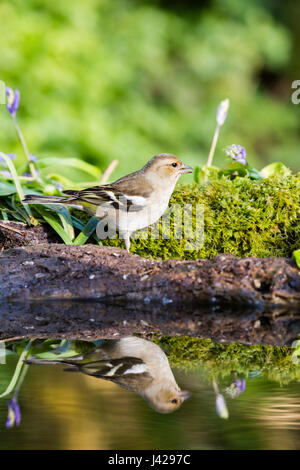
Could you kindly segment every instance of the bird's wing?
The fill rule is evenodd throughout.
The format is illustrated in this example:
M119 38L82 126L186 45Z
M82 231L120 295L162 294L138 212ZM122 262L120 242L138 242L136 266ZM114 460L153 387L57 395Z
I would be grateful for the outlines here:
M128 179L127 182L121 180L111 185L96 186L79 191L67 190L63 193L76 197L78 201L82 201L87 202L96 206L107 204L111 205L116 209L127 211L141 211L147 204L148 198L151 193L149 188L144 185L138 191L134 189L133 185Z
M133 357L121 357L121 358L96 361L78 365L79 369L84 373L95 377L104 378L112 380L134 374L140 376L149 374L148 373L147 365L139 358Z

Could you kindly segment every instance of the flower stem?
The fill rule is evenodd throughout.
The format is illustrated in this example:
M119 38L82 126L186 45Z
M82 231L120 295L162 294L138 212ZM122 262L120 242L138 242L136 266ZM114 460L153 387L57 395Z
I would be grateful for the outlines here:
M118 164L120 162L117 160L113 160L109 165L104 172L100 181L100 183L101 185L106 184L110 176Z
M16 115L13 115L13 119L15 128L19 139L22 146L29 165L29 168L30 172L32 175L33 180L37 180L36 173L34 164L31 160L27 145L24 137L17 121Z
M219 394L219 390L218 385L214 377L213 376L212 383L214 391L216 394L217 395Z
M215 131L210 149L209 155L208 157L207 164L205 169L205 173L204 182L207 182L208 178L208 170L212 165L214 155L218 139L221 125L219 124L217 124Z
M217 124L213 138L207 162L207 167L211 167L213 160L214 155L216 146L218 140L220 128L221 126L218 124Z

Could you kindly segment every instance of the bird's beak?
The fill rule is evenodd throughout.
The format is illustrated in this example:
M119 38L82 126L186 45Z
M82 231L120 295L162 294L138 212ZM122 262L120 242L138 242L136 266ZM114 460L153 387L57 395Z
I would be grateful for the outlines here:
M183 401L184 401L190 398L192 394L191 392L185 390L181 390L179 393L179 395L182 400Z
M182 164L182 165L179 171L181 174L190 173L194 172L193 171L193 168L188 165Z

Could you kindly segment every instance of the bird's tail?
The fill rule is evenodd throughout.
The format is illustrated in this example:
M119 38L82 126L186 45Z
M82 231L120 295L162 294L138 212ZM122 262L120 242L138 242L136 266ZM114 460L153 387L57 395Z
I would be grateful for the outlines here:
M76 361L62 360L58 360L43 359L32 357L32 358L24 360L24 363L30 365L56 365L60 364L76 369L77 367Z
M76 199L76 197L67 197L53 196L33 195L26 195L22 202L26 204L68 204L74 202Z

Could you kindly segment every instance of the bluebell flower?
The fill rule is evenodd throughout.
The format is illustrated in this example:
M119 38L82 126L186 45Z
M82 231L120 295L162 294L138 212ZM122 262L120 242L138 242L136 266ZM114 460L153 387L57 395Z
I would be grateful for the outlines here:
M20 93L18 89L14 90L10 87L6 87L7 104L6 107L9 113L13 116L15 116L17 111L19 107L20 99Z
M234 160L244 165L248 165L246 158L246 150L242 146L237 144L233 144L225 149L226 154Z
M11 429L14 425L19 426L21 421L21 413L19 405L16 397L13 397L8 403L8 414L6 424L6 428Z
M224 99L220 104L217 109L216 118L218 125L221 126L223 125L226 119L228 110L229 108L229 99Z

